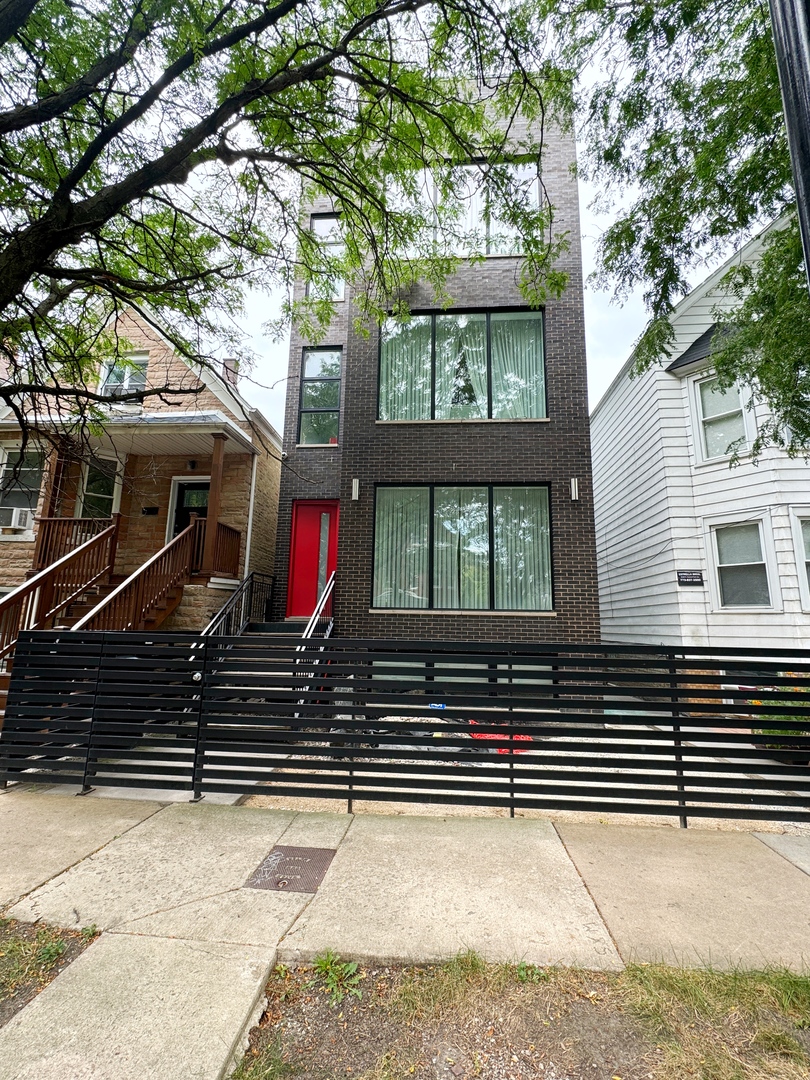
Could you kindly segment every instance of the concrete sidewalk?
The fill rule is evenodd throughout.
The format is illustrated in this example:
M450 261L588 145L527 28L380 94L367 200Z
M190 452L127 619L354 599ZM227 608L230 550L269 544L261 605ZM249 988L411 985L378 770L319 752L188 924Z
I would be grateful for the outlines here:
M0 1080L198 1080L220 1078L238 1059L248 1031L261 1011L264 985L274 962L309 960L327 948L362 961L433 961L471 948L489 960L571 965L615 971L628 961L654 961L722 967L779 965L810 971L810 836L553 822L545 819L361 816L235 806L71 797L12 789L0 794L0 910L17 919L77 928L95 924L103 932L96 942L0 1031ZM245 887L248 879L274 846L331 849L335 854L317 893L281 892Z

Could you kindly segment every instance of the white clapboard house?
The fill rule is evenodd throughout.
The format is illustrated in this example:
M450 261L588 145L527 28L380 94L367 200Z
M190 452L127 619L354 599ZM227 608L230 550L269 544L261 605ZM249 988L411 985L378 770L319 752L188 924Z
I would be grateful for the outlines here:
M810 464L774 448L766 449L756 461L746 452L765 413L761 404L752 409L745 391L735 388L721 394L711 368L710 345L717 309L724 301L716 287L732 262L728 262L680 302L674 313L675 345L672 355L640 377L631 378L631 356L594 410L591 419L597 549L602 633L604 641L732 647L810 647ZM759 236L734 256L734 261L756 260L763 239ZM738 444L739 463L733 464L729 448Z

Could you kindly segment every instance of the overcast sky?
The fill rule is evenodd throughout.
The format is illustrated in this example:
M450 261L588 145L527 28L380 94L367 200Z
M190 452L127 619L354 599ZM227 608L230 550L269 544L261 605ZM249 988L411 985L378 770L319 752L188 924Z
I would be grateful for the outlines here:
M646 324L646 316L640 295L633 295L621 306L612 303L609 294L596 290L586 281L593 269L596 240L611 219L605 217L597 218L587 207L593 195L587 185L580 183L583 259L586 282L585 303L585 317L590 407L595 405L629 355L633 345ZM239 384L243 394L281 433L283 425L289 340L277 343L264 336L261 324L279 314L279 298L254 295L248 305L248 320L246 329L253 339L253 348L260 359L252 373Z

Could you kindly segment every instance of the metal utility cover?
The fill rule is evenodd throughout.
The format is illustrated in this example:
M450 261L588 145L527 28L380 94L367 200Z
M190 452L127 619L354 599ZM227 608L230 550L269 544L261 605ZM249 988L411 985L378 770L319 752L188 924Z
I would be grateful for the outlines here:
M300 893L314 893L322 881L335 854L335 849L307 847L275 846L244 884L249 888Z

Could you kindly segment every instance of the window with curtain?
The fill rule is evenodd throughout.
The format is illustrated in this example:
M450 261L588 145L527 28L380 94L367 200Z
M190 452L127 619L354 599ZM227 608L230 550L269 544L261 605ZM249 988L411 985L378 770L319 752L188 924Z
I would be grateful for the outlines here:
M338 444L342 352L341 348L305 348L303 352L303 360L300 405L299 434L298 444L333 445Z
M458 486L377 487L375 531L373 607L384 608L411 608L457 610L543 611L552 609L549 503L548 489L544 486L468 485Z
M489 176L483 167L475 165L461 167L460 212L459 228L470 240L457 254L462 256L476 251L491 255L520 255L522 251L522 240L514 224L496 215L491 194L496 182L495 171ZM540 178L537 165L521 164L505 167L513 196L529 209L537 209L540 204ZM504 170L500 170L501 179L504 175Z
M23 453L18 450L9 450L6 455L0 476L0 504L4 507L24 508L35 512L38 501L44 472L44 455L40 452L27 450Z
M390 420L542 419L547 416L546 403L542 313L524 311L520 312L479 312L412 316L406 323L390 319L382 327L380 352L379 419Z

